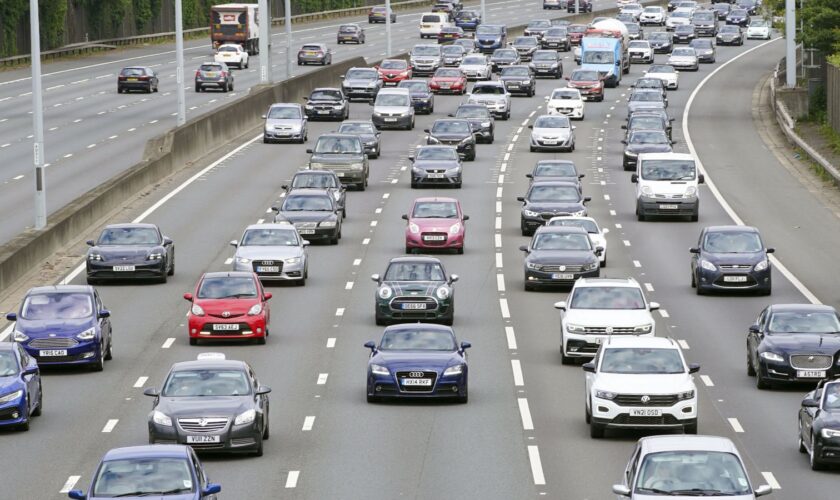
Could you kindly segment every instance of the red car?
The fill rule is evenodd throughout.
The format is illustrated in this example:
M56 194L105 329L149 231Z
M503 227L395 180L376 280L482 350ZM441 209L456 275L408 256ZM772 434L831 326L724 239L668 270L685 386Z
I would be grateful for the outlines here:
M188 329L190 345L197 345L199 340L214 339L254 339L259 344L264 344L269 333L270 313L268 301L273 295L265 291L256 274L249 272L213 272L204 274L198 282L194 293L184 293L184 298L192 303L188 317Z
M429 82L429 86L432 92L436 94L442 93L465 94L467 89L467 79L463 72L457 68L438 68Z
M581 40L589 26L581 24L572 24L567 27L567 31L571 45L580 45Z
M565 77L568 82L567 87L579 89L581 95L584 100L590 100L603 101L604 97L604 79L597 70L575 69L569 77Z
M401 217L408 222L405 233L405 240L406 254L417 250L455 249L458 254L463 254L465 241L465 223L470 217L463 214L459 201L453 198L441 197L429 197L427 198L419 198L414 201L410 214L405 214Z
M399 59L385 59L376 68L384 84L399 84L399 82L412 78L412 69L407 61Z

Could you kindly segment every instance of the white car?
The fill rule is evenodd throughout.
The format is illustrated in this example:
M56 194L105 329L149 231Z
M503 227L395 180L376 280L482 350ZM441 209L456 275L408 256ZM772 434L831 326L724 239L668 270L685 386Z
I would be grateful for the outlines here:
M448 14L439 12L429 12L421 14L419 29L421 39L424 38L436 38L443 27L448 27L454 25L450 22Z
M665 26L668 31L673 31L676 26L681 25L687 25L691 23L690 19L693 14L692 10L684 8L678 8L671 13L668 17L665 22Z
M535 119L534 124L527 127L531 129L530 146L530 152L546 150L572 152L575 148L575 137L574 130L576 127L572 125L568 117L561 115L541 115Z
M591 217L577 216L557 216L550 219L546 226L568 226L579 227L587 231L592 247L595 248L601 247L603 249L600 255L600 267L603 268L607 266L607 244L606 235L610 230L607 228L601 228L595 219Z
M639 23L642 25L653 25L664 26L667 15L667 11L661 6L646 6L639 17Z
M692 374L700 370L700 366L696 364L688 365L678 344L673 339L659 337L639 338L612 336L603 343L592 361L583 365L585 376L585 418L592 438L603 438L606 428L633 429L679 429L688 434L697 434L698 400L697 391Z
M753 39L755 38L769 40L771 37L771 27L769 22L762 19L758 19L751 22L747 29L747 33L746 35L748 39Z
M662 80L668 90L677 90L679 85L679 75L673 66L665 64L654 64L649 67L649 69L645 72L644 77L649 78L657 78Z
M229 67L235 66L240 69L249 67L249 56L247 51L243 50L241 46L236 44L223 44L218 49L214 57L214 61L218 63L224 63Z
M554 307L561 311L561 340L560 344L562 364L570 364L576 359L593 357L601 344L611 337L628 335L637 336L654 336L656 324L651 312L660 308L657 302L648 302L639 283L633 278L620 279L606 278L582 278L575 282L567 301L555 302Z
M495 117L504 120L509 120L511 113L511 95L507 90L502 82L492 81L476 82L474 85L472 91L468 96L466 100L466 104L484 104Z
M640 16L644 9L639 3L630 3L620 8L620 13L626 13L631 15L638 20Z
M649 41L645 40L633 40L629 42L628 51L629 58L631 63L643 63L652 64L654 61L654 51Z
M486 55L480 54L469 54L464 57L458 67L467 78L469 80L490 80L492 75L492 70Z
M549 115L553 115L560 114L568 116L572 119L583 120L585 115L585 105L579 90L575 88L568 88L567 87L554 89L548 99L546 106L547 111Z
M617 8L620 9L624 7L629 4L636 3L635 0L617 0Z
M686 70L695 71L699 70L699 61L695 49L690 47L677 47L679 48L674 48L667 62L671 66L679 70Z

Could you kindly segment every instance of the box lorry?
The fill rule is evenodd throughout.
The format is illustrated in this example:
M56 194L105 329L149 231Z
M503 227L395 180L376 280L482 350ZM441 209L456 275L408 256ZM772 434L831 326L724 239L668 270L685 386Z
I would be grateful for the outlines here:
M605 86L610 87L617 87L620 83L623 71L623 61L622 44L620 39L612 38L588 37L584 36L581 40L581 69L597 70L604 80Z
M259 47L258 4L241 4L231 3L229 4L219 4L211 7L211 22L210 26L211 40L214 50L223 44L237 44L250 55L257 55Z

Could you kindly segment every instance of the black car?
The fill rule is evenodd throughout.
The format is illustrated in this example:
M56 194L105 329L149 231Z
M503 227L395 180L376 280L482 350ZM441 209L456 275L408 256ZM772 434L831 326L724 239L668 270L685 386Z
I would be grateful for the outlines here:
M558 52L554 50L538 50L533 55L529 66L535 77L540 76L551 76L556 79L563 77L563 67L562 58Z
M716 2L711 5L711 10L714 11L718 20L725 20L727 16L731 10L732 6L729 2Z
M213 87L221 90L227 92L234 90L234 76L225 63L207 62L200 65L194 77L195 92L202 92L208 87Z
M117 89L118 93L128 92L134 90L141 90L149 93L158 92L159 79L157 73L152 69L148 67L126 67L121 70L117 78Z
M521 61L530 61L531 58L534 52L540 48L540 42L538 37L534 36L519 36L514 39L510 46L517 51Z
M690 42L689 46L695 49L699 63L714 63L716 60L716 52L714 43L708 39L697 39Z
M713 226L702 229L697 246L690 249L691 257L691 283L699 296L711 291L757 291L763 295L771 295L771 264L767 256L776 250L765 246L757 228L746 226Z
M799 452L808 454L811 470L822 470L829 464L840 464L840 380L834 379L820 382L815 390L808 393L802 400L798 416L799 428Z
M536 19L538 20L533 20L528 23L523 32L523 35L528 36L535 36L541 39L544 35L551 27L551 21L546 19Z
M736 25L742 27L748 27L750 23L750 17L748 11L744 9L740 8L735 8L730 11L726 18L726 25Z
M697 36L695 25L689 24L685 25L679 25L674 28L673 33L673 41L675 44L680 43L688 43L698 37Z
M336 120L341 121L349 118L349 102L340 88L316 88L311 93L309 97L304 98L305 102L304 111L308 119L313 120L319 119L324 120Z
M249 452L259 456L263 456L263 441L269 438L269 387L261 385L248 364L242 361L226 360L222 354L214 353L199 354L198 360L175 363L171 368L161 389L147 388L143 394L155 398L148 419L149 444L186 444L198 451L221 452Z
M472 127L469 121L464 119L447 118L436 120L430 129L423 129L427 134L426 143L430 145L445 145L455 147L459 155L467 161L474 161L476 156L476 141L472 131Z
M499 79L505 86L508 91L511 95L519 94L531 97L535 95L536 87L535 77L532 71L528 66L520 65L516 65L503 68L500 73Z
M593 6L592 0L567 0L567 13L580 12L578 13L592 12Z
M628 131L627 138L620 141L625 145L623 157L623 167L625 171L635 171L637 164L638 155L642 153L656 153L671 152L673 142L664 130L637 130Z
M412 103L416 113L432 114L434 110L434 96L426 80L413 79L411 80L402 80L397 86L397 88L408 88Z
M475 135L477 142L492 144L494 140L495 121L487 106L480 104L462 104L456 110L455 114L449 114L450 117L468 120L472 127L473 134Z
M494 51L490 58L491 67L493 72L500 72L502 67L519 64L521 60L517 50L510 48L501 48Z
M716 41L717 45L735 45L742 46L744 43L745 35L739 26L733 25L726 25L721 27L716 37Z
M300 189L322 189L330 191L335 197L337 208L341 210L342 218L346 218L346 188L334 171L325 170L301 170L294 174L289 184L280 186L287 194L292 191Z
M87 284L95 284L106 279L125 279L134 278L147 279L151 278L165 283L168 276L174 275L175 265L175 245L172 239L163 235L157 225L145 223L129 223L125 224L112 224L105 227L96 240L87 240L88 249L86 259Z
M836 363L840 349L840 318L833 307L825 305L803 304L774 304L763 309L749 329L746 341L748 375L756 377L756 386L760 389L770 388L774 383L811 382L840 374L840 367Z
M628 125L634 118L644 116L656 116L666 123L666 132L670 138L672 135L672 123L675 119L668 115L666 110L662 108L658 109L643 109L629 115L627 119Z
M579 227L557 226L545 226L538 228L529 245L520 247L526 254L524 261L524 287L526 291L533 290L539 286L571 286L578 278L589 277L599 277L600 273L599 255L605 250L601 247L593 248L587 231Z
M344 44L350 42L358 44L365 44L365 33L363 28L356 24L344 24L339 26L337 36L337 44Z
M627 130L627 135L637 130L661 130L666 133L667 137L671 138L672 125L668 118L664 117L660 114L638 112L632 115L628 120L626 124L622 124L622 129Z
M624 24L626 25L628 32L628 38L631 40L644 40L644 31L641 26L638 22L629 22Z
M441 51L442 65L452 67L460 65L467 51L464 47L460 45L451 44L441 47Z
M566 51L571 51L571 42L566 27L553 27L547 30L541 39L542 48Z
M647 39L650 43L655 53L669 53L672 51L674 43L672 33L668 32L657 31L650 34Z
M378 71L373 68L351 68L343 75L341 75L342 83L342 90L345 96L349 99L358 98L373 101L377 94L384 84Z
M414 156L410 156L408 160L412 162L411 177L411 188L417 188L425 185L450 186L456 188L460 188L462 184L462 175L463 171L460 157L455 147L435 145L433 146L421 146L416 149Z
M582 191L581 179L585 177L585 174L579 173L574 162L570 160L549 159L551 160L539 160L530 173L526 174L531 183L535 182L550 181L561 181L575 183L578 185L578 189Z
M307 188L293 190L284 198L281 207L271 207L276 214L273 222L293 224L303 238L309 241L323 240L335 246L341 237L341 211L331 190Z
M718 17L717 13L715 11L707 10L697 10L692 16L690 22L695 28L697 36L708 36L712 37L716 36L718 29L717 23Z
M750 16L758 14L759 5L758 0L737 0L737 6L739 9L743 9L747 11Z
M341 123L336 133L358 135L364 146L365 153L370 158L378 158L381 154L381 150L380 139L381 133L374 125L372 121L368 120L348 120Z
M523 236L533 235L536 229L546 224L552 217L564 215L574 215L578 216L587 214L585 203L589 202L591 198L582 196L579 186L579 182L555 181L532 182L524 197L517 197L517 200L523 203L521 210L521 231Z

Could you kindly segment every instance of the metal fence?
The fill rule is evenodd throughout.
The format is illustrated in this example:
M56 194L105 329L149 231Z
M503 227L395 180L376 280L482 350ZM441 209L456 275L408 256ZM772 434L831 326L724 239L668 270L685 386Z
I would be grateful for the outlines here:
M830 63L826 63L826 96L827 114L829 123L835 132L840 133L840 67Z

